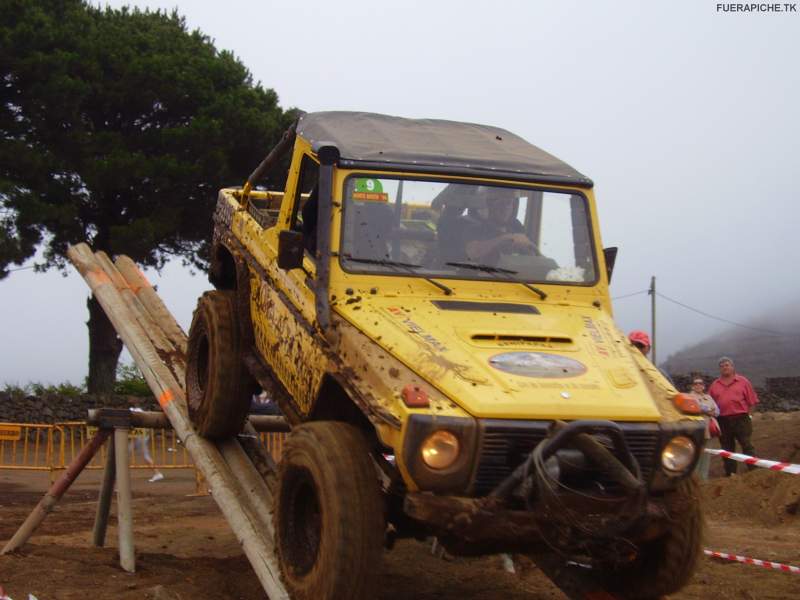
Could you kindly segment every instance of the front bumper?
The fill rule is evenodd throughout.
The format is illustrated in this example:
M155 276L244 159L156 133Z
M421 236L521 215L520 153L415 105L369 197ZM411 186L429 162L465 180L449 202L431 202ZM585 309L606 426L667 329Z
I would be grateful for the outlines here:
M578 529L571 531L562 529L555 536L545 514L535 511L510 509L504 500L494 497L468 498L417 492L405 495L403 509L405 514L424 527L427 532L438 537L451 553L462 555L481 555L505 552L534 553L553 550L554 546L561 546L568 555L578 539L583 555L613 553L616 540L606 537L590 538ZM630 525L624 532L623 548L632 543L639 543L657 538L667 531L671 524L669 503L660 497L647 499L639 514L630 519ZM573 498L571 510L591 513L596 507L592 502ZM574 523L580 529L581 523ZM603 508L608 511L607 503Z

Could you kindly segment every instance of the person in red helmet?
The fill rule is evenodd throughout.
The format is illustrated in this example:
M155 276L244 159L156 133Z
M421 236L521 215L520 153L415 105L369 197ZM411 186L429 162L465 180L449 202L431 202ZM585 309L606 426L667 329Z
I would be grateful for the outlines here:
M651 343L649 335L645 332L640 330L634 330L629 333L628 338L631 343L646 357L648 357L651 347ZM669 382L674 386L674 382L668 373L659 368L659 370Z
M634 330L629 333L628 337L629 341L641 351L643 355L647 356L649 354L651 347L651 342L647 333L640 330Z

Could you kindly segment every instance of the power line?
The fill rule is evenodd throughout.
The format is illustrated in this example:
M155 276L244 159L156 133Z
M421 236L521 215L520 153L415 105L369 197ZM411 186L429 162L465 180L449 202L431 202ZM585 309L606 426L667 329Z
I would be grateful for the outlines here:
M642 291L635 292L628 294L620 296L612 297L612 300L618 300L627 298L632 297L638 295L644 294L648 292L648 290L640 290Z
M708 318L736 326L742 328L763 333L766 333L776 337L790 337L800 335L799 333L786 334L763 328L759 328L750 326L710 314L669 297L657 291L656 295L666 300L684 308L699 314Z
M15 268L7 269L8 272L12 272L24 270L28 269L32 269L36 267L36 265L26 265L28 266L24 266Z

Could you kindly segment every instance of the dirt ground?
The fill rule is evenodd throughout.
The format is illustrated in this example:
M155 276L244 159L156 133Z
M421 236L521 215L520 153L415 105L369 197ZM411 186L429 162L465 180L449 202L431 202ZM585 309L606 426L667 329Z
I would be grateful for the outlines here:
M265 597L225 520L210 497L193 497L194 481L191 471L169 471L165 481L149 484L147 471L134 471L134 528L137 550L137 573L128 575L118 567L114 519L110 522L106 548L92 548L91 536L100 472L85 472L32 539L19 554L0 556L0 583L12 598L26 600L29 592L40 600L115 599L198 600L202 598L251 600ZM705 547L800 566L800 476L775 473L761 469L728 479L713 479L703 485L708 523ZM517 557L518 573L505 573L498 557L444 560L431 556L428 545L405 540L385 555L380 600L418 599L423 600L535 600L565 598L525 557ZM671 599L773 599L800 598L800 576L735 563L703 559L691 584ZM43 474L0 471L0 544L5 543L41 497L48 483ZM757 415L755 422L755 444L760 456L800 463L800 413ZM712 457L712 473L721 471L718 459Z

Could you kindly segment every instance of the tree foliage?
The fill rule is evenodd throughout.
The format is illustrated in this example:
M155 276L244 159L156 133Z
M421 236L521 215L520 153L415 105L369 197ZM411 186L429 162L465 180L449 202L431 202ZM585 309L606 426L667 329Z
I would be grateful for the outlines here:
M3 0L0 12L0 279L8 275L10 265L21 264L41 251L40 270L66 267L66 246L84 241L111 255L126 254L140 264L159 267L174 255L200 268L207 267L206 252L217 189L241 183L297 115L280 109L275 92L253 83L251 73L229 52L217 50L210 39L198 31L189 31L183 18L173 13L95 7L81 0ZM96 300L90 298L88 323L90 344L88 392L112 392L121 344Z
M64 268L66 245L86 240L96 249L127 254L139 263L158 267L173 255L204 268L204 245L210 233L210 217L219 187L240 183L276 141L295 115L281 110L275 92L254 84L248 71L230 52L218 51L206 35L188 29L179 14L94 7L80 0L4 0L0 18L0 261L0 279L6 275L10 264L21 264L41 248L45 261L42 268Z
M117 367L117 374L114 392L120 395L129 395L145 397L152 397L153 393L149 387L141 372L135 364L130 364L120 363Z

